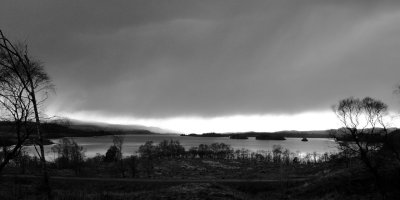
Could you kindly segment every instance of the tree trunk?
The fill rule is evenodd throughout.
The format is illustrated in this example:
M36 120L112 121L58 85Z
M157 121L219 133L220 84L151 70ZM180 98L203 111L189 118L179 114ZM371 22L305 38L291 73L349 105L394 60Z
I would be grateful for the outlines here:
M40 122L39 113L36 100L35 91L33 85L32 79L30 79L31 90L31 94L33 106L34 108L36 132L39 140L40 155L41 165L43 177L43 186L44 186L50 200L51 198L51 190L49 182L49 178L47 168L45 156L44 147L44 141L42 133L40 129Z
M377 189L380 193L382 197L382 199L386 199L386 192L383 186L382 187L381 178L380 176L377 168L373 166L367 155L364 151L361 151L361 159L364 163L369 171L373 174L375 182L375 185Z
M14 147L12 151L8 153L7 153L4 159L0 165L0 175L2 171L9 162L11 160L17 156L19 151L21 150L23 144L28 136L27 136L22 139L21 138L20 134L21 130L21 126L20 122L17 121L16 124L17 142ZM5 151L4 153L6 153Z

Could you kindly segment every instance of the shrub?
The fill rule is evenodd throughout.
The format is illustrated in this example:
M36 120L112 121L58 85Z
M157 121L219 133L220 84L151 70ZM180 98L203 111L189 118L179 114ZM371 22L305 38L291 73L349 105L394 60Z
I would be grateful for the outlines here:
M80 170L84 163L84 158L85 156L83 147L79 146L73 139L65 138L64 138L59 141L59 144L55 145L50 149L57 154L57 158L55 160L56 165L60 168L70 168L74 170L76 174L79 174Z
M105 162L117 162L120 158L120 151L118 147L114 145L112 145L107 151L105 156L104 159Z
M127 164L129 167L131 173L131 177L133 178L136 177L137 172L138 160L137 156L129 156L129 157L125 159Z

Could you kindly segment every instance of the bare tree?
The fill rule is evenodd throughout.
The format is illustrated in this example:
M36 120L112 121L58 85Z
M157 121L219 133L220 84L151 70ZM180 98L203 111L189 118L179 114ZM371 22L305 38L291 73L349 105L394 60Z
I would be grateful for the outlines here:
M122 148L124 140L124 137L119 135L113 135L113 142L114 146L116 146L118 150L117 159L120 160L122 159Z
M368 97L361 100L357 98L350 97L342 100L337 105L333 106L333 110L344 127L337 132L334 136L343 152L349 152L360 159L366 167L373 175L378 188L384 195L384 191L380 182L379 168L382 163L381 157L378 152L383 148L388 134L388 130L386 121L388 106L384 103L378 100Z
M59 156L55 159L55 162L59 168L63 169L64 168L72 168L75 172L76 175L80 175L82 167L84 163L85 152L82 146L79 146L73 139L69 138L63 138L59 140L59 144L55 145L50 149Z
M9 70L0 67L0 109L2 125L3 125L8 133L4 133L0 139L0 141L2 148L2 157L0 160L0 173L8 163L11 160L18 156L24 144L29 138L32 132L32 124L33 114L32 103L30 100L29 95L23 86L18 82L19 80L15 78L14 74L9 72Z
M125 167L123 159L122 146L123 146L124 138L123 136L115 135L113 137L113 142L114 146L119 150L117 150L117 154L116 156L118 168L121 173L122 177L125 177Z
M47 92L54 87L53 86L48 75L44 70L42 65L38 61L34 61L28 54L28 49L26 45L15 45L5 36L0 29L0 65L1 69L10 73L17 83L26 91L28 99L31 103L33 111L36 136L36 143L39 147L38 155L39 155L41 162L44 185L47 189L49 196L50 192L49 181L44 150L44 139L40 127L41 123L39 109L40 111L40 106L47 97Z

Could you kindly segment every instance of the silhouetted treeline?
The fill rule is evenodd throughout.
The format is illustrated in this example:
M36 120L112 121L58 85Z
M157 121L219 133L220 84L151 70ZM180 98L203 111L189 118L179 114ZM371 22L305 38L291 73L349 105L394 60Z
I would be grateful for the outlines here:
M248 139L248 137L244 135L236 134L237 135L232 135L228 138L233 139Z
M358 137L359 140L371 143L384 143L387 138L385 137L391 137L399 134L399 130L386 130L388 131L387 135L383 128L375 128L375 130L373 130L373 133L360 135ZM349 132L349 131L344 128L336 130L332 130L330 133L335 140L340 141L353 141L354 139Z
M198 137L228 137L231 135L229 134L225 134L210 132L210 133L194 134L196 133L186 134L181 134L181 136L185 136Z
M284 162L288 164L295 162L296 163L315 163L328 161L333 154L329 153L320 154L316 152L310 153L292 152L289 150L284 148L280 145L274 145L270 151L261 151L253 152L247 149L233 149L230 145L223 143L201 144L196 147L192 147L187 150L177 141L171 140L165 140L157 144L149 141L139 147L138 156L145 159L160 159L183 158L200 159L237 160L256 160L262 162Z
M193 134L195 133L189 134L181 134L181 136L203 137L232 137L230 136L239 137L260 137L260 138L269 136L271 139L276 138L283 138L287 137L300 138L329 138L331 137L330 132L332 130L325 130L323 131L289 131L267 132L249 132L227 133L213 133Z
M262 134L264 135L259 135L255 137L258 140L286 140L285 137L279 135L271 134Z

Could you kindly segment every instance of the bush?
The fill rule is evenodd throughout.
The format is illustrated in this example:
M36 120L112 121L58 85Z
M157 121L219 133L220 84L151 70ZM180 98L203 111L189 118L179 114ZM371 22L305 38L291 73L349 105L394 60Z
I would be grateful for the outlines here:
M13 159L15 160L13 160L16 166L20 168L20 172L21 174L25 174L30 167L31 163L32 165L33 160L24 149L21 149L21 151L18 155L18 156Z
M166 158L174 158L183 156L185 154L185 150L183 146L181 145L179 141L169 140L164 140L158 144L158 146L157 150L158 150L160 155L159 156Z
M76 174L80 174L79 173L84 163L84 156L85 158L83 147L79 146L73 139L65 138L64 138L59 141L59 144L55 145L50 149L57 154L57 159L56 157L55 162L58 168L69 168L74 170Z
M105 157L104 158L104 162L118 162L116 161L120 160L120 156L119 155L121 154L119 148L117 146L113 145L107 150Z
M131 173L131 177L133 178L136 177L137 173L138 160L137 156L131 156L125 159L127 164L129 167Z

